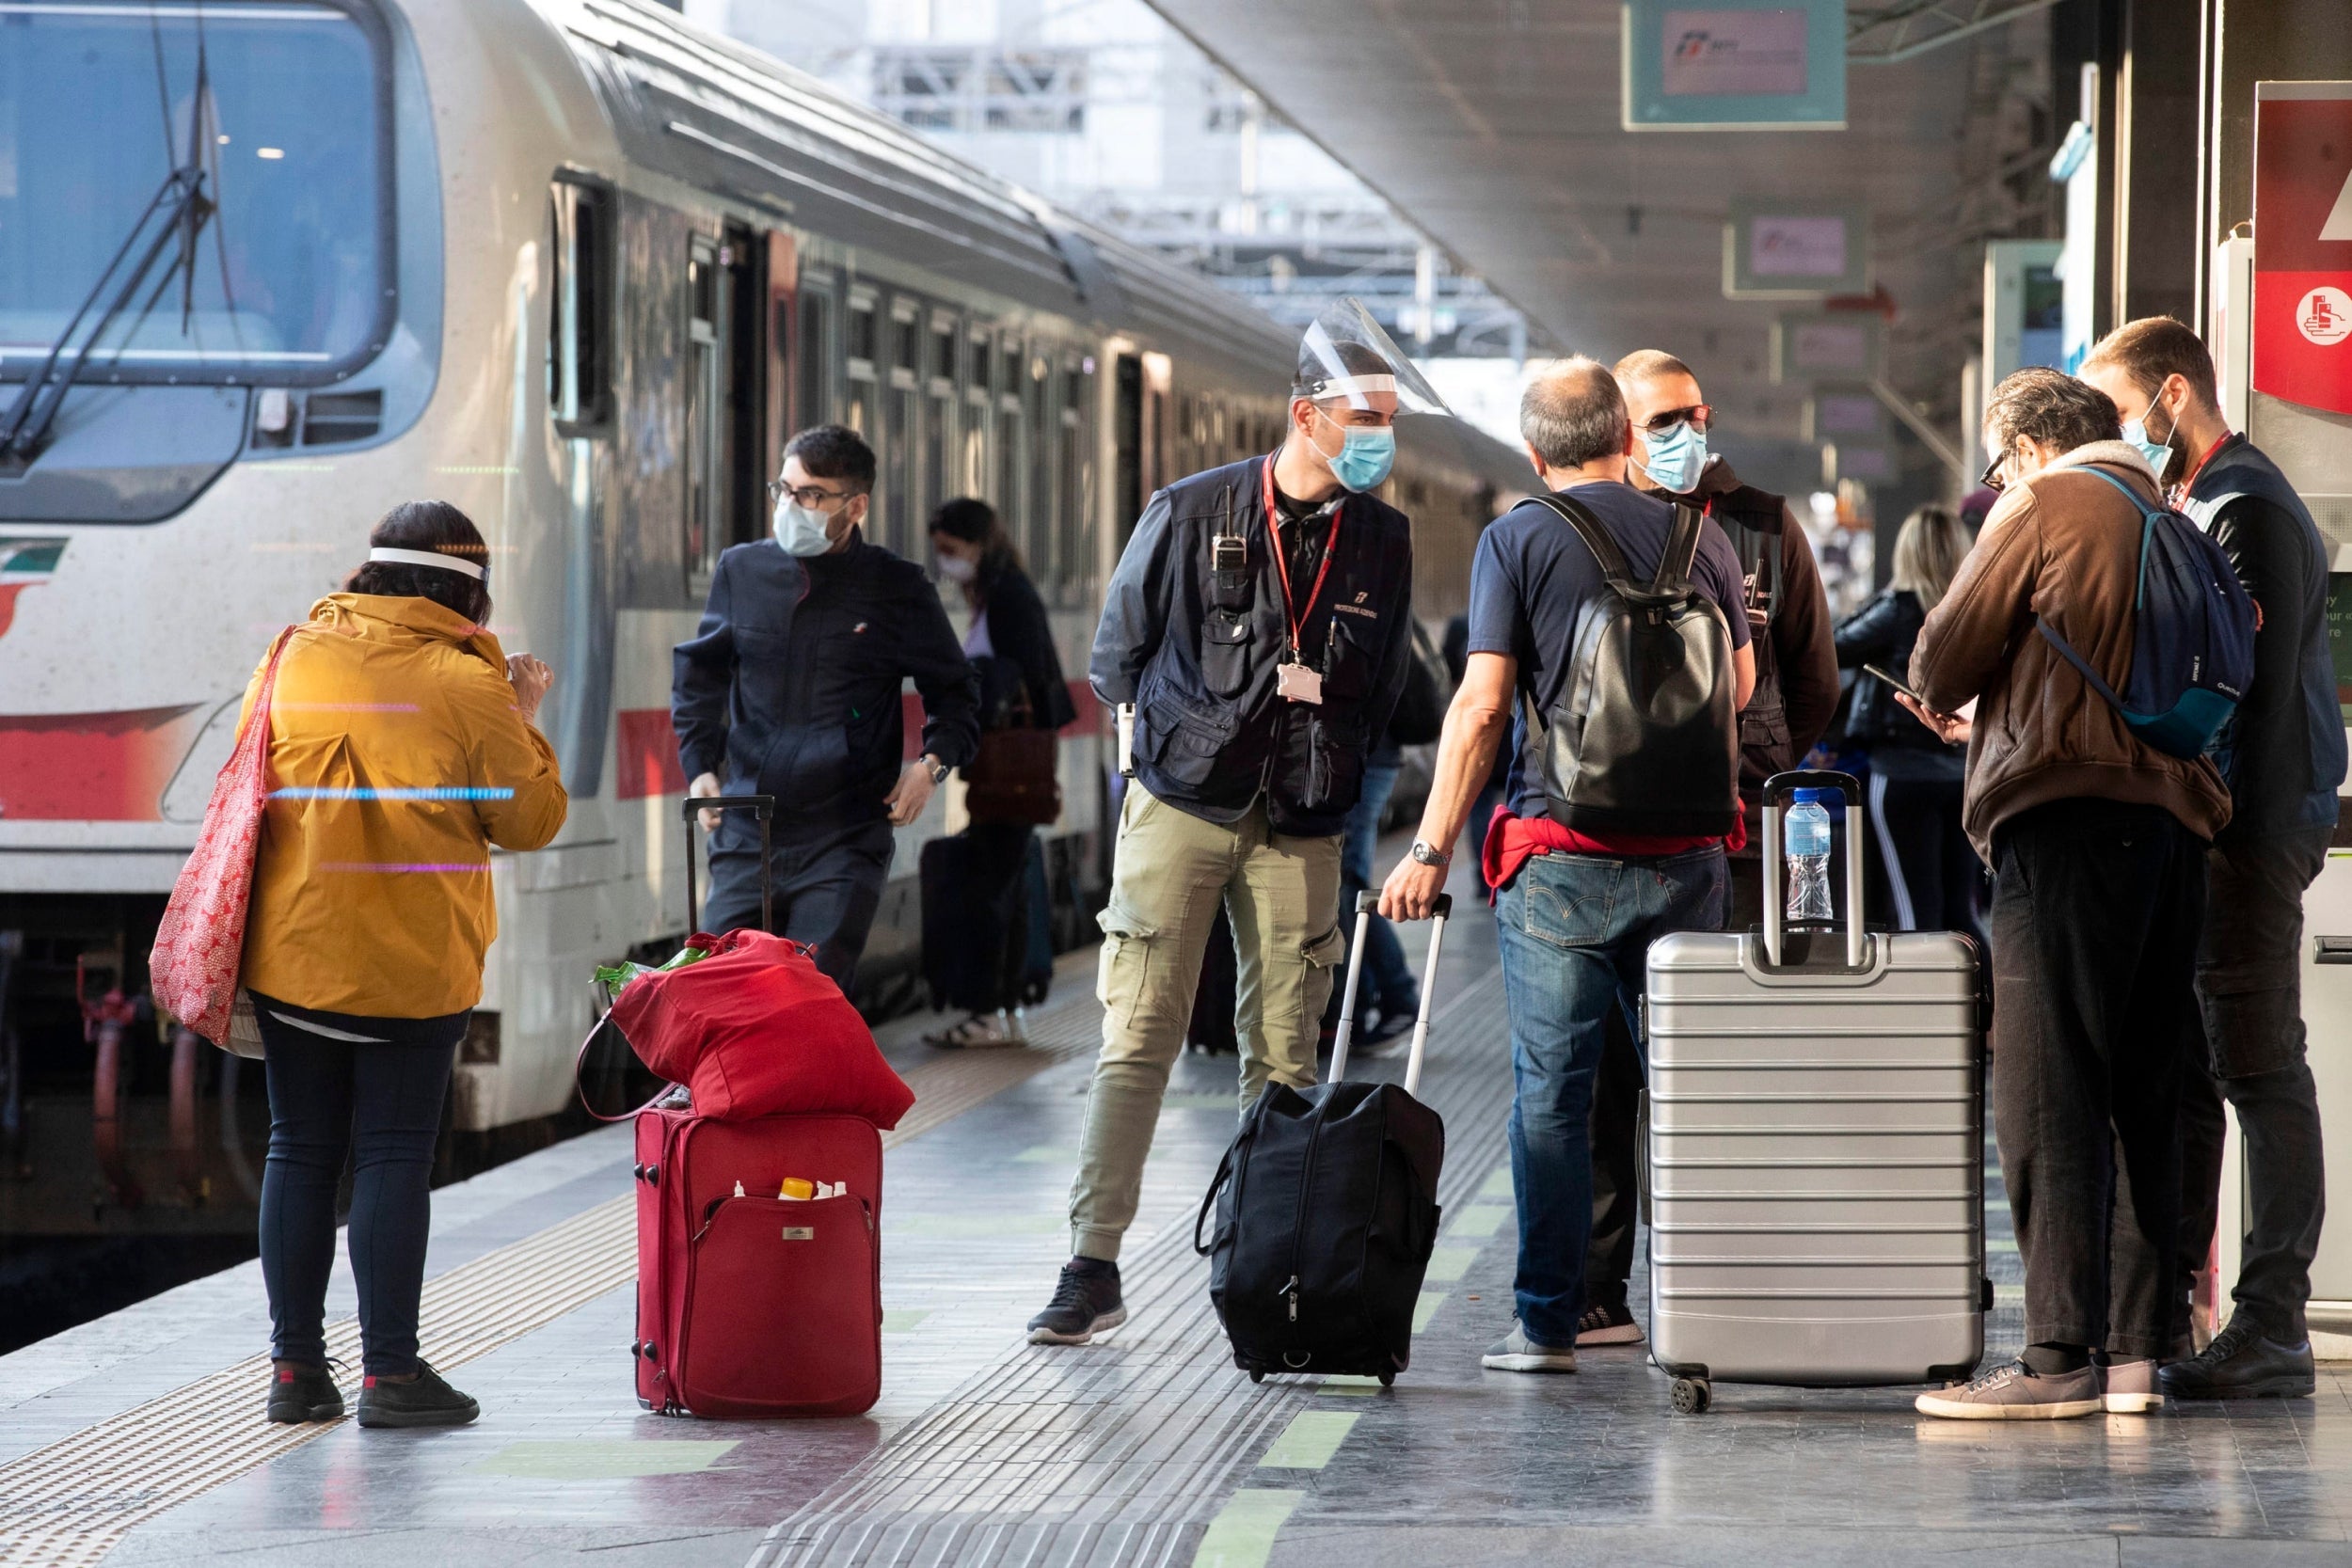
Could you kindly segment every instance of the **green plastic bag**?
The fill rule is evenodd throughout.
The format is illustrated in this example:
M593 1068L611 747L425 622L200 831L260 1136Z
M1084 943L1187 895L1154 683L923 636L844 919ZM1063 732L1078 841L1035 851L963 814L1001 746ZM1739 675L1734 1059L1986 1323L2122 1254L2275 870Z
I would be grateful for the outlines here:
M595 971L595 979L606 988L608 993L615 997L631 982L644 975L679 969L708 957L708 950L688 945L668 960L658 966L648 966L630 960L609 966L599 966Z

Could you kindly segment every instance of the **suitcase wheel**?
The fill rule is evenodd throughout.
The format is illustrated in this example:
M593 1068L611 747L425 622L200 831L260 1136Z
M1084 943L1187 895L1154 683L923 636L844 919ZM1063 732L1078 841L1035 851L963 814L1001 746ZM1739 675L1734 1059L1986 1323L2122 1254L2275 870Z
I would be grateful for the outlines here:
M1248 1375L1253 1385L1262 1384L1265 1374L1262 1371L1254 1369L1249 1370Z
M1395 1375L1392 1371L1384 1371L1378 1374L1378 1380L1382 1387L1386 1388L1394 1386Z
M1697 1415L1706 1412L1711 1404L1711 1385L1706 1379L1677 1378L1672 1384L1670 1394L1672 1408L1679 1415Z

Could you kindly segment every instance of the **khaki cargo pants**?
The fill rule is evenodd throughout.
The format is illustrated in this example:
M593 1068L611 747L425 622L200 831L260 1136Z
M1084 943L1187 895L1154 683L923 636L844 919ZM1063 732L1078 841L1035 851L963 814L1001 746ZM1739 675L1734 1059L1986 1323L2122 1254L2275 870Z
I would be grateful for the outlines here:
M1236 944L1241 1109L1247 1112L1270 1079L1300 1089L1315 1084L1319 1023L1345 947L1338 918L1341 837L1291 837L1273 832L1262 800L1230 827L1211 823L1158 800L1131 780L1122 804L1109 904L1099 918L1104 932L1097 993L1104 1007L1104 1042L1090 1085L1079 1168L1070 1202L1074 1254L1114 1261L1137 1208L1141 1180L1172 1064L1182 1050L1207 943L1219 902L1228 911Z

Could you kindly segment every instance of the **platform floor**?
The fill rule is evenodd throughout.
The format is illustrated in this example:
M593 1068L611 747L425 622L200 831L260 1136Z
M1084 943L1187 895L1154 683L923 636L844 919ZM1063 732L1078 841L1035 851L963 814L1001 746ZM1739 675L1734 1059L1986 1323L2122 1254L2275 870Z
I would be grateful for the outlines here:
M1194 1208L1233 1125L1233 1063L1190 1056L1180 1065L1123 1266L1133 1322L1091 1348L1033 1349L1020 1336L1065 1254L1064 1205L1098 1021L1088 956L1073 956L1025 1052L934 1053L914 1040L924 1020L886 1030L886 1048L921 1097L891 1146L884 1209L885 1393L861 1419L738 1425L660 1418L634 1404L626 1347L632 1337L627 1132L614 1128L437 1193L425 1352L484 1403L477 1426L431 1433L274 1428L259 1420L265 1314L258 1265L240 1267L0 1359L0 1564L543 1565L1114 1564L1384 1568L1410 1563L1872 1564L1924 1557L2037 1568L2079 1564L2352 1564L2352 1375L2327 1370L2316 1400L2013 1427L1933 1422L1912 1413L1908 1390L1808 1392L1719 1386L1711 1415L1678 1418L1639 1348L1589 1353L1573 1379L1482 1372L1476 1354L1509 1325L1513 1203L1502 1141L1511 1082L1491 924L1468 895L1450 937L1425 1095L1447 1117L1446 1223L1422 1302L1413 1369L1390 1392L1347 1380L1248 1381L1229 1363L1189 1240ZM1989 1219L2001 1305L1991 1323L1994 1354L2017 1341L2016 1258L1995 1170ZM352 1309L344 1274L330 1317Z

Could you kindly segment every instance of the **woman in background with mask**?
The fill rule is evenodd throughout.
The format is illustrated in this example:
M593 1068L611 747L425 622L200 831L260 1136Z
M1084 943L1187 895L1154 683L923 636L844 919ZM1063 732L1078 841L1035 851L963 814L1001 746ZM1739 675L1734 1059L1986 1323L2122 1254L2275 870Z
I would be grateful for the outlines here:
M1979 914L1983 870L1961 826L1965 747L1947 744L1896 703L1892 689L1861 667L1867 663L1899 674L1909 672L1912 652L1927 615L1939 604L1973 542L1964 525L1947 509L1928 504L1909 515L1897 537L1890 585L1835 630L1839 667L1858 670L1846 736L1869 753L1868 815L1892 900L1892 925L1902 930L1941 929L1965 932L1983 945L1987 938Z
M930 518L930 534L942 578L958 588L971 615L962 648L978 674L983 753L994 753L990 734L1030 729L1053 735L1076 718L1044 607L995 511L981 499L957 499L946 502ZM974 976L977 985L941 999L970 1013L960 1025L929 1037L931 1044L952 1048L1022 1044L1017 1006L1043 996L1029 928L1043 911L1033 909L1025 874L1036 832L1031 820L998 820L984 791L969 796L972 822L964 831L969 918L960 926L973 948L946 971ZM1054 754L1042 744L1025 749L1041 765Z

